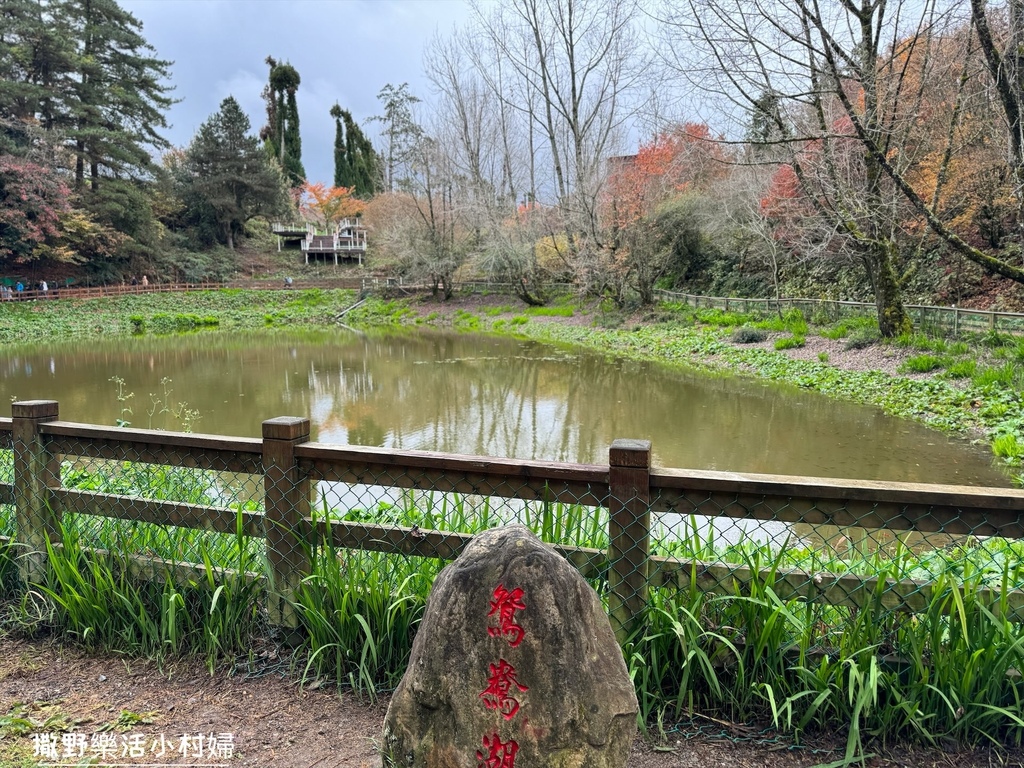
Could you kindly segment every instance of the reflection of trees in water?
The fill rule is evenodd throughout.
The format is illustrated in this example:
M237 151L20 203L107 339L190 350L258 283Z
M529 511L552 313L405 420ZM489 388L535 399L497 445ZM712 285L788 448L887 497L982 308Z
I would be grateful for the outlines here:
M0 381L3 395L60 400L62 418L110 424L120 415L110 376L121 376L135 396L133 426L146 426L147 393L160 391L160 378L172 378L173 397L201 411L197 431L258 436L262 420L282 415L311 416L316 440L473 454L604 463L609 443L619 436L651 439L657 464L678 467L912 481L1006 484L981 452L948 443L943 436L885 416L876 410L837 402L792 388L765 386L751 380L691 374L644 363L608 360L596 354L550 348L528 341L433 332L396 336L359 335L330 331L313 334L231 336L227 334L93 343L86 348L54 347L1 359L11 374ZM154 426L175 430L176 423L154 421ZM32 363L33 375L27 378L25 361Z

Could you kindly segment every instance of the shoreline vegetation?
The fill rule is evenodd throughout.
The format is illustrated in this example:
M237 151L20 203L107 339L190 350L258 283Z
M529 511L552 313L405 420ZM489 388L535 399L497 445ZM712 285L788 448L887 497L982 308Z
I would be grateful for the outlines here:
M1008 611L1024 583L1021 543L998 537L962 537L934 549L916 551L900 538L881 548L843 539L822 549L720 540L692 520L678 539L655 541L658 552L686 562L727 564L758 575L732 594L713 594L695 586L651 590L644 626L622 646L648 735L655 740L689 718L759 724L796 741L838 733L846 752L834 766L863 763L873 740L1013 749L1024 741L1021 628ZM198 656L211 672L228 659L247 654L268 629L257 581L247 576L262 569L264 552L242 526L242 511L260 512L260 502L241 492L235 499L211 472L185 467L156 467L129 462L91 467L63 466L62 486L78 490L196 504L226 503L239 513L235 534L219 534L70 512L62 516L59 547L48 551L49 575L28 591L17 580L15 545L0 547L0 635L60 636L93 650L158 658ZM370 300L343 315L346 325L389 332L426 327L507 334L716 373L753 375L875 405L952 432L1013 430L1018 397L1016 384L942 376L962 359L975 362L975 371L1016 362L1016 339L973 343L907 339L905 345L864 343L862 358L897 372L842 370L813 352L818 338L844 346L878 332L867 319L817 327L797 313L755 318L662 304L630 318L565 297L545 307L523 308L505 295L451 302ZM302 682L326 682L370 696L393 689L402 673L440 560L335 547L332 541L316 551L295 602L305 635L292 663ZM232 289L72 302L37 302L0 315L0 344L157 334L337 327L337 317L357 300L354 291L253 291ZM428 492L353 508L321 506L326 519L472 533L500 522L486 500ZM860 575L881 586L911 578L928 584L931 597L919 614L890 610L882 587L861 607L780 597L780 581L795 568L808 573ZM526 523L546 541L606 549L605 521L580 507L552 508L527 506ZM131 552L207 564L207 578L189 584L132 578L123 556ZM922 373L898 371L923 353L913 344L928 345L944 366ZM0 536L14 533L13 506L0 506ZM0 456L0 482L13 478L13 455ZM221 567L233 569L219 584L213 573Z
M1021 392L1024 387L1024 340L1004 333L973 334L952 340L917 333L882 342L872 317L855 317L817 324L795 311L770 316L697 309L665 301L629 316L596 303L581 304L568 294L543 307L524 307L512 297L471 295L442 303L416 297L393 300L372 299L344 314L344 325L367 331L427 327L516 336L551 344L579 346L611 355L681 367L717 375L741 375L815 391L830 397L877 407L894 416L914 420L941 431L989 443L996 461L1017 485L1024 483L1024 416L1021 412ZM230 289L69 301L7 304L0 318L0 342L8 348L64 340L217 330L230 332L339 326L338 315L357 302L354 290L269 291Z

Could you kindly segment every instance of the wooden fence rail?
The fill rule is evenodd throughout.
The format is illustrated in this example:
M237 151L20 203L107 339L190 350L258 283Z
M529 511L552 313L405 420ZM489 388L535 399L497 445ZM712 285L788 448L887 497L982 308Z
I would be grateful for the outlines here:
M881 529L1024 538L1024 490L844 480L653 468L647 441L616 440L610 448L608 464L588 465L466 456L309 442L309 420L284 417L264 422L262 439L106 427L59 421L56 401L14 402L11 419L0 418L0 449L13 449L13 478L0 484L0 504L14 509L14 541L22 577L32 582L46 575L46 542L57 543L62 515L73 513L229 534L238 533L265 541L267 571L248 576L264 580L272 621L283 629L298 627L292 600L296 585L310 572L310 542L327 541L337 547L453 560L472 538L467 534L325 519L311 509L312 490L321 482L454 493L605 508L609 511L608 551L569 546L556 548L587 577L607 579L612 622L622 638L642 613L651 588L699 589L713 594L735 594L765 575L733 563L651 556L651 516L667 513ZM239 511L231 507L165 501L61 488L60 463L82 459L145 463L248 475L263 478L263 511ZM877 599L893 610L917 612L928 606L935 586L928 581L890 579L880 586L878 578L790 569L772 572L776 591L782 599L797 598L857 608ZM163 560L140 553L124 553L139 578L200 579L205 573L204 565ZM1017 621L1024 621L1024 591L1012 590L1004 596L1005 611Z
M352 276L348 277L295 277L290 285L279 279L236 279L226 282L184 282L139 284L133 285L123 283L84 287L54 285L45 293L36 289L13 292L7 297L0 296L0 304L7 301L104 298L136 294L226 289L277 290L316 288L358 290L374 292L402 289L407 292L427 290L427 285L413 282L405 283L399 278ZM873 314L877 306L869 302L791 297L778 299L706 296L658 289L655 294L659 300L680 302L693 307L742 312L777 312L792 308L799 309L809 316L822 314L834 320L854 314ZM1013 333L1024 333L1024 313L1005 312L988 310L908 304L906 308L917 328L928 330L940 330L955 336L962 332L1003 331ZM515 293L515 286L509 283L480 280L466 280L458 283L458 290L469 293ZM557 283L547 287L552 290L568 292L575 288L569 283Z
M676 301L697 308L718 309L737 312L771 312L798 309L810 318L819 312L834 320L853 314L874 314L877 310L875 303L842 300L795 298L752 298L704 296L664 290L658 290L655 297L664 301ZM940 329L955 336L962 332L1003 331L1017 333L1024 332L1024 313L1004 312L988 310L909 304L905 307L917 328Z

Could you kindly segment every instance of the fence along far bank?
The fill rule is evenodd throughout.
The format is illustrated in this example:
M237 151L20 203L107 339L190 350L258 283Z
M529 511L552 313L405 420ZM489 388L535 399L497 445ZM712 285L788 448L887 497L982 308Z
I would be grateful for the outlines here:
M877 310L875 303L824 299L790 298L771 299L762 298L711 297L663 290L657 290L656 297L663 301L675 301L697 308L710 308L743 313L758 312L783 312L789 309L799 309L808 319L822 314L832 322L853 314L874 314ZM917 329L938 329L953 336L966 332L997 332L1024 333L1024 313L911 304L903 305Z

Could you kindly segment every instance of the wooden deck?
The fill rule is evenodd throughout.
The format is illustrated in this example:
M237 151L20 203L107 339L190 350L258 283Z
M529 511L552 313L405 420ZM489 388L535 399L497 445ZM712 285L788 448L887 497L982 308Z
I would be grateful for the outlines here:
M309 265L311 256L315 259L320 256L332 258L335 265L339 265L339 260L348 261L356 260L361 266L366 249L366 229L360 225L358 221L350 220L345 220L331 233L311 232L302 241L301 248L305 255L305 263Z

